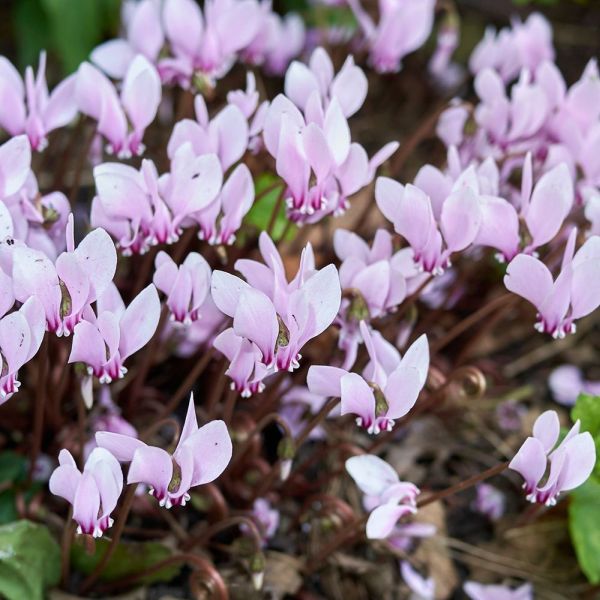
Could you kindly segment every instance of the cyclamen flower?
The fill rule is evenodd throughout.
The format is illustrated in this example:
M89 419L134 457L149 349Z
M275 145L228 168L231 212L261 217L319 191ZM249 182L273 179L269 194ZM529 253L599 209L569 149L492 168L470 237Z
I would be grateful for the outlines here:
M229 463L232 455L232 444L225 422L218 420L212 421L200 428L198 427L194 403L192 394L188 407L186 417L176 449L172 455L161 448L148 445L138 439L117 433L103 432L96 432L96 441L99 447L109 450L120 462L130 462L127 479L128 484L143 483L151 487L150 493L156 497L160 505L169 508L173 506L185 505L190 498L189 492L190 488L211 482L221 475Z
M403 185L386 177L379 177L376 183L375 196L378 206L386 218L392 222L396 231L408 241L413 251L413 259L420 269L439 276L450 264L450 258L453 253L464 250L474 242L481 227L483 217L479 208L479 199L477 194L470 186L461 186L451 192L435 212L432 200L424 191L411 184Z
M324 111L318 90L313 90L307 103L306 118L290 100L281 94L275 98L268 108L265 118L263 136L266 149L275 158L277 174L287 183L286 201L292 221L315 222L328 214L341 215L348 208L348 198L371 181L377 167L385 161L398 147L396 143L388 144L369 160L365 150L358 143L351 143L349 127L338 99L334 96Z
M83 473L79 471L73 458L69 451L64 449L59 453L59 465L50 477L49 488L52 493L65 499L73 506L73 518L78 524L77 533L101 537L106 530L112 526L114 520L109 516L115 508L123 487L123 478L121 467L115 457L109 452L102 448L94 448L85 462Z
M337 270L333 264L315 271L312 249L309 245L303 251L298 272L292 281L288 283L282 261L275 246L267 234L263 233L260 237L259 245L267 266L252 260L245 259L237 261L235 266L246 278L248 283L233 275L222 271L213 271L211 291L214 302L223 313L233 318L233 332L237 337L250 342L251 346L245 344L244 355L250 363L255 364L256 350L260 352L259 363L271 372L281 369L291 371L299 366L300 350L309 340L321 334L332 322L339 309L341 298L341 292Z
M170 172L160 177L152 160L143 159L140 171L130 166L119 163L104 163L93 170L98 195L93 199L91 220L94 225L102 226L116 238L125 255L146 252L150 246L160 243L173 243L179 238L184 226L190 224L192 216L212 204L221 189L222 174L218 158L213 153L195 157L188 142L179 148L172 159Z
M38 297L44 307L48 331L55 333L59 336L71 334L77 323L81 320L85 310L107 289L115 274L117 258L113 242L104 230L96 229L88 234L75 249L74 244L73 219L71 214L66 230L67 250L58 257L55 264L43 253L29 248L20 242L11 246L10 257L12 264L12 274L14 298L22 303L31 296Z
M363 32L369 51L369 60L377 72L383 73L400 71L402 58L423 45L429 36L433 27L435 4L434 0L403 0L394 3L390 3L383 0L379 0L379 21L376 25L360 4L359 0L350 0L349 4L353 11Z
M147 344L156 331L160 317L160 303L155 285L151 284L141 291L126 308L116 287L112 283L96 301L96 314L89 306L84 313L84 318L75 326L72 347L68 363L79 362L86 364L89 374L98 377L101 383L109 383L124 376L128 370L122 365L126 359Z
M252 508L252 515L259 522L263 545L266 546L268 542L275 534L279 525L280 519L280 514L278 510L274 508L267 498L257 498L254 502ZM246 526L242 525L242 530L246 532Z
M229 103L210 120L204 98L198 94L194 100L194 104L196 120L184 119L176 123L167 145L167 153L170 159L173 160L179 148L186 143L190 143L194 154L198 156L209 154L217 155L221 163L222 171L226 172L230 167L240 160L246 151L248 145L249 133L247 118L245 114L236 103Z
M122 11L122 19L125 30L125 38L114 39L103 43L94 49L91 54L91 61L110 77L119 80L124 78L131 63L138 54L144 56L150 63L156 63L165 40L161 21L160 4L155 0L143 0L139 2L125 2Z
M395 420L401 418L411 410L426 382L429 365L429 350L427 338L424 334L410 346L402 359L394 346L388 342L377 332L371 332L365 323L361 321L360 329L370 360L363 372L362 377L356 373L350 373L343 369L329 366L311 366L307 376L307 384L310 391L323 396L337 397L341 398L341 414L355 414L357 425L364 428L371 434L377 434L384 430L391 431Z
M566 406L574 406L580 393L585 393L595 396L600 395L600 381L590 381L585 379L581 370L577 366L566 364L553 369L548 379L548 384L556 402Z
M261 65L268 74L283 75L291 60L300 54L304 47L306 38L306 29L303 20L300 15L289 12L282 16L272 11L270 0L264 0L261 4L261 24L254 38L240 53L242 60L250 64Z
M166 0L163 9L163 20L165 32L170 45L173 56L159 60L159 68L163 81L170 83L176 83L187 89L197 77L201 86L207 83L212 87L216 79L223 77L229 70L235 61L237 54L253 40L261 24L261 9L255 0L207 0L203 12L194 0Z
M477 486L476 493L476 497L472 505L473 509L488 517L490 520L495 521L501 518L505 511L505 497L503 493L492 485L486 483L482 483Z
M504 281L506 288L524 298L534 305L538 312L538 320L535 325L536 330L549 334L556 338L563 338L566 334L575 332L576 328L575 320L584 317L600 306L600 237L594 236L588 239L575 254L576 232L573 228L567 242L560 271L555 280L549 269L539 259L523 254L516 256L508 266Z
M364 494L370 510L366 526L366 534L368 539L386 539L392 532L397 522L403 517L417 513L416 499L420 492L414 484L400 481L398 475L391 465L374 455L366 454L349 458L345 464L347 471Z
M81 112L97 121L97 131L108 140L107 152L122 158L143 154L145 148L142 142L145 130L155 118L161 98L162 92L160 79L157 70L141 53L130 63L124 78L120 95L118 95L115 87L105 75L89 63L83 62L78 70L75 91L78 105Z
M487 28L483 38L474 49L469 60L469 66L472 73L477 74L487 68L491 68L498 72L505 82L511 81L524 68L535 74L539 66L546 60L550 61L554 60L554 50L552 42L552 27L548 20L540 13L533 13L523 22L514 19L511 28L504 28L497 33L492 27Z
M471 581L467 581L463 587L465 594L472 600L533 600L533 589L530 583L526 583L515 589L502 585L486 585Z
M358 326L360 321L380 317L396 309L406 296L408 287L407 279L415 277L419 275L412 258L412 250L404 249L394 253L391 234L382 229L377 230L371 248L356 234L339 228L334 234L334 247L337 257L343 261L339 270L343 298L338 319L341 326L338 344L347 354L344 364L348 368L354 363L358 346L362 340Z
M47 136L50 132L71 122L77 113L77 104L75 100L75 75L65 78L49 95L45 76L46 62L46 52L41 52L37 75L34 75L32 67L27 67L24 81L12 63L0 55L0 126L12 136L26 134L33 150L43 151L47 145Z
M523 487L530 502L551 506L555 505L559 494L576 488L585 482L593 471L596 459L596 451L594 441L589 432L580 433L580 421L576 422L561 443L557 445L560 432L559 418L555 411L550 410L541 414L536 420L533 427L533 436L527 439L509 464L509 468L521 474L525 481ZM540 483L548 471L545 483Z
M19 390L20 382L17 378L19 369L30 360L38 352L44 336L45 326L44 310L40 301L35 297L30 297L24 303L19 310L4 316L0 321L0 404L4 403L15 393Z
M368 81L362 69L355 65L353 56L348 56L339 72L335 75L333 63L324 48L318 47L313 52L307 65L297 61L292 62L286 72L284 86L285 95L302 111L306 114L314 108L309 105L309 101L316 102L310 97L316 92L320 104L326 112L331 101L335 98L339 104L345 118L349 118L361 108L367 95Z
M191 251L186 257L183 263L178 267L167 253L160 251L157 255L155 261L155 272L152 280L158 289L167 295L167 305L171 312L171 319L180 323L188 324L200 318L200 309L208 294L210 289L211 269L205 259L199 254Z

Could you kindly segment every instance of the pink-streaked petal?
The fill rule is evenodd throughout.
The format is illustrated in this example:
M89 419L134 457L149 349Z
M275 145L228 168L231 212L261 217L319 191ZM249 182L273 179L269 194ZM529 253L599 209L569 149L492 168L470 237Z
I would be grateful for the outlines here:
M243 292L251 289L247 283L238 277L225 272L217 270L213 272L211 280L211 293L213 300L218 308L226 315L233 317L240 302L240 298Z
M165 495L170 484L173 474L173 464L171 456L164 450L160 448L145 445L136 450L133 456L128 472L127 483L144 483L152 487L159 498Z
M100 431L95 434L95 439L98 447L103 448L110 452L119 462L131 462L135 453L138 449L146 447L145 443L133 437L126 435L112 432Z
M535 489L546 471L547 463L546 453L542 444L538 439L529 436L525 441L509 464L509 468L520 473L526 483L527 490L531 491Z
M330 90L331 96L337 98L340 104L344 116L348 118L357 112L363 104L367 95L368 85L367 79L362 69L355 65L353 56L348 56L339 72L332 81Z
M81 477L79 484L76 491L73 503L73 519L81 526L82 532L92 534L97 523L100 506L100 494L94 477L88 473L84 473Z
M121 95L122 103L136 132L141 132L153 121L156 115L161 98L162 90L160 78L156 69L143 55L137 55L128 68L123 84Z
M567 167L564 162L542 176L534 188L525 218L529 230L532 236L532 246L538 247L552 240L559 230L570 210L574 200L574 193L572 180Z
M232 454L232 442L226 425L223 421L215 420L203 426L185 440L183 446L190 449L194 458L194 471L190 486L206 484L220 476L230 462Z
M9 140L0 146L0 198L5 198L14 194L24 185L30 170L31 162L31 148L28 138L24 135L20 135Z
M568 491L577 488L587 480L594 469L596 458L596 449L594 440L589 432L584 432L575 436L566 443L563 448L566 458L562 471L559 477L559 484L561 491Z
M120 321L120 328L121 332L119 350L123 360L134 353L147 344L154 334L158 325L161 309L157 289L151 284L140 292L127 308Z
M62 464L55 469L50 478L49 483L50 492L55 495L63 498L72 504L74 501L76 492L82 476L80 472L75 465L66 464Z
M560 429L560 425L558 415L555 410L548 410L541 414L536 420L533 427L533 437L539 440L547 454L555 445L558 439Z
M112 39L96 47L92 52L90 56L91 61L110 77L117 79L123 79L131 62L135 56L135 52L131 45L125 40L119 39Z
M372 389L364 379L359 375L355 373L348 373L342 377L340 381L341 397L341 415L354 414L361 418L367 423L372 422L375 418L375 397Z
M529 255L519 254L510 262L507 268L507 272L504 278L504 283L508 290L526 299L531 303L539 310L548 296L551 292L553 287L553 281L551 273L545 265L537 259Z
M251 340L261 350L264 364L270 364L275 348L279 331L277 316L272 302L263 292L249 288L241 294L239 303L235 312L233 326L236 334Z
M310 367L307 376L307 385L310 391L317 395L325 397L341 397L341 387L340 380L349 373L343 369L336 367L315 365Z
M374 509L369 516L366 526L366 534L368 539L385 539L391 534L396 524L400 518L408 514L412 514L417 511L409 506L405 506L391 503L385 504Z
M399 482L399 476L392 466L382 459L374 455L368 454L363 455L354 456L346 460L345 467L348 472L362 492L368 495L375 496L380 496L391 486Z
M462 251L471 244L475 239L479 230L482 218L478 198L474 191L467 186L451 194L443 204L441 215L441 229L448 248L452 252Z
M76 325L74 329L72 345L68 363L81 362L95 369L100 369L107 360L105 342L97 327L84 319Z

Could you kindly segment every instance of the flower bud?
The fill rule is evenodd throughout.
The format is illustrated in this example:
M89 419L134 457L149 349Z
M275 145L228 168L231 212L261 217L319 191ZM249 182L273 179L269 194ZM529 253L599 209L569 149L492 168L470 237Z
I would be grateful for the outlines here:
M295 445L293 440L291 437L285 436L279 443L277 450L278 459L281 459L280 474L281 481L287 480L291 471L292 463L295 456Z

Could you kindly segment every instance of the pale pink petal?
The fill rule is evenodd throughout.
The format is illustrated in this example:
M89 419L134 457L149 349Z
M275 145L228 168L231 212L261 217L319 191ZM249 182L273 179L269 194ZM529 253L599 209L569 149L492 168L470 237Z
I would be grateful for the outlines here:
M120 321L120 328L121 332L119 350L123 360L134 353L147 344L154 334L158 325L161 309L157 290L154 285L150 284L138 294L127 308Z
M548 296L551 292L553 287L553 281L551 273L545 265L537 259L529 255L519 254L509 263L506 274L504 278L504 283L508 290L523 297L530 302L539 310Z
M338 367L314 365L310 367L307 376L307 386L312 393L325 397L341 397L341 386L340 381L348 372Z
M232 452L232 442L226 424L220 420L215 420L203 426L185 440L183 446L190 449L194 457L194 471L191 482L191 486L209 483L221 475L231 460Z
M248 288L241 294L239 303L235 311L233 326L236 334L254 342L261 351L263 356L263 362L268 365L272 360L279 331L277 316L272 302L265 294L252 288Z
M95 441L98 446L107 450L120 462L130 462L133 458L135 453L138 449L146 447L145 443L133 437L127 435L111 432L101 431L95 433Z
M404 516L416 512L414 508L407 506L390 503L391 504L385 504L374 509L369 516L366 526L366 534L368 539L384 539L390 535L399 519Z
M365 454L364 455L354 456L346 460L345 467L348 472L362 492L368 495L375 496L380 496L391 486L399 482L398 474L390 464L375 455Z

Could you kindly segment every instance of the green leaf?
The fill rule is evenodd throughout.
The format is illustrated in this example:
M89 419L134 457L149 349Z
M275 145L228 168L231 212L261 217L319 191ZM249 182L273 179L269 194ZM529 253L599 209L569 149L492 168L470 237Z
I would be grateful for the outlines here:
M580 567L592 584L600 584L600 481L592 477L583 485L570 493L569 516L569 524L571 537L577 556Z
M0 596L5 597L9 600L40 600L44 598L46 589L57 585L60 579L61 563L61 557L60 548L45 526L25 520L21 520L11 524L0 527Z
M245 217L244 223L255 227L261 232L267 230L284 185L276 175L269 173L264 173L256 179L255 192L256 199L254 205ZM288 220L286 214L285 205L281 201L271 234L274 241L279 241L288 225ZM286 239L293 239L297 226L293 226L288 229Z
M0 483L23 481L26 475L27 467L27 459L21 455L11 451L6 451L1 453L0 454Z
M581 431L588 431L594 439L596 447L596 455L600 458L600 396L596 396L585 394L580 394L571 413L571 417L573 421L581 420ZM594 473L600 478L600 461L597 460Z
M47 16L40 4L40 0L21 0L14 4L12 17L15 30L15 37L20 68L23 70L27 65L37 64L41 50L50 46L51 34Z
M42 49L46 49L55 54L61 62L64 71L68 73L76 70L80 63L87 59L92 49L107 36L114 37L118 32L120 0L20 0L14 7L13 18L18 46L19 60L22 68L31 64L37 64L39 54Z
M117 548L100 577L104 581L113 581L142 572L173 555L172 551L164 545L158 542L120 542ZM92 573L108 548L110 541L105 538L101 538L95 541L95 553L90 555L78 544L73 545L71 553L72 564L75 569L87 575ZM176 564L167 566L157 571L139 578L138 583L149 584L159 582L168 582L179 574L182 565Z

